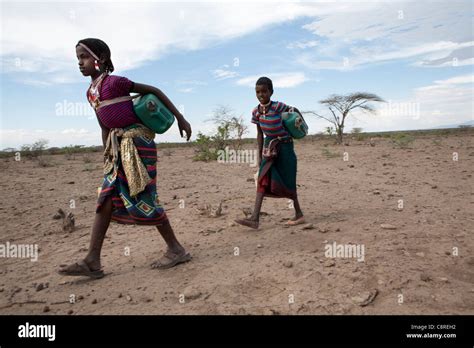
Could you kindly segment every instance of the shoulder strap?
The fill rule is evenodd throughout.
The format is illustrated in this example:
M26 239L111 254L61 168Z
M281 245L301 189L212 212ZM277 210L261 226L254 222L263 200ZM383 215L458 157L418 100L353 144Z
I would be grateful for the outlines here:
M98 106L97 106L96 110L102 107L122 102L129 101L141 96L141 94L136 94L138 95L128 96L124 96L112 99L102 101L98 102Z

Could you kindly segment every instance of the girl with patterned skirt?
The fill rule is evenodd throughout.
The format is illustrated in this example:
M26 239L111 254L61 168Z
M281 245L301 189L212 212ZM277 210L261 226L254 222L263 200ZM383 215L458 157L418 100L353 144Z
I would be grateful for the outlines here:
M286 223L290 225L303 224L305 220L298 201L296 185L297 159L294 149L293 140L284 126L281 114L290 110L300 113L297 109L280 102L270 100L273 90L272 81L266 77L260 77L256 84L256 96L260 103L253 111L251 122L257 125L258 158L259 166L255 206L251 218L235 220L240 224L258 230L260 212L264 197L285 198L293 200L295 216Z
M67 265L61 265L59 274L71 276L86 276L96 279L104 276L100 260L100 255L104 238L111 220L123 224L152 225L156 227L167 244L167 250L163 256L152 264L153 268L165 269L190 260L191 256L177 240L164 209L159 202L157 190L157 152L154 140L155 133L143 125L134 112L132 100L113 104L98 108L99 102L129 95L132 92L143 94L151 93L157 96L176 117L181 136L185 133L188 141L191 136L191 127L184 117L162 91L152 86L132 82L125 77L110 75L114 70L109 47L102 40L90 38L78 42L76 49L80 72L85 76L90 76L92 81L87 93L87 98L95 110L102 132L102 139L104 147L104 177L98 200L88 253L83 260Z

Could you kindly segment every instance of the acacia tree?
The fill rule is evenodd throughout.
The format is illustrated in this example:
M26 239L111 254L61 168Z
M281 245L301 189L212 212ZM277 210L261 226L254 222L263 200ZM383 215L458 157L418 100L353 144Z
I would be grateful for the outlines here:
M328 121L335 126L337 144L341 144L343 140L343 132L346 119L352 110L359 108L368 113L374 113L375 110L371 103L374 102L385 102L383 99L375 94L364 92L357 92L345 95L338 95L334 94L325 99L321 100L320 103L328 107L331 114L330 116L324 116L312 111L306 111L303 113L309 113Z

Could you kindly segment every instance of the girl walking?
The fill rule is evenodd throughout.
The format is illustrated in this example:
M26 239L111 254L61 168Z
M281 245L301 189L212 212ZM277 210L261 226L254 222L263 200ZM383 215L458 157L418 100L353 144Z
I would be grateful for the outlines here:
M114 70L110 50L106 43L99 39L89 38L78 42L76 49L80 72L85 76L90 76L92 81L87 91L88 100L94 108L102 131L102 140L104 147L104 177L97 205L88 253L83 260L69 265L63 265L58 272L63 275L74 276L86 276L97 279L104 276L100 258L103 241L111 220L124 224L153 225L157 228L167 245L167 251L163 256L152 264L152 268L166 269L190 260L191 256L178 241L162 206L160 205L156 188L156 170L157 154L156 145L154 141L155 133L143 125L134 113L132 100L130 100L97 108L102 101L128 96L132 92L143 94L151 93L161 100L170 111L175 115L181 136L185 133L188 141L191 136L191 126L162 91L152 86L132 82L125 77L110 75Z
M294 151L293 140L284 126L281 113L293 110L300 113L297 109L270 99L273 93L273 83L268 77L260 77L256 83L256 95L260 105L253 109L251 122L257 125L257 135L259 168L255 206L251 218L235 220L240 224L255 229L259 227L259 217L264 197L287 198L293 200L295 216L288 221L288 225L303 224L305 220L298 201L296 186L297 158Z

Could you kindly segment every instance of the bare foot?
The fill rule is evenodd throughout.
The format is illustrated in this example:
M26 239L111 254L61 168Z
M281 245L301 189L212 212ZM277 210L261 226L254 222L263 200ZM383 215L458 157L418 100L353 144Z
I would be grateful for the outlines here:
M255 220L245 219L239 219L234 221L237 223L254 229L258 229L259 223L259 222Z
M305 223L305 219L304 216L302 216L296 217L295 215L295 217L287 221L289 222L285 223L288 225L297 225Z

